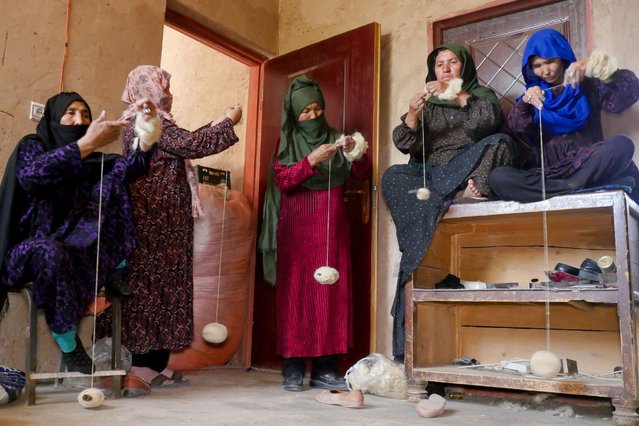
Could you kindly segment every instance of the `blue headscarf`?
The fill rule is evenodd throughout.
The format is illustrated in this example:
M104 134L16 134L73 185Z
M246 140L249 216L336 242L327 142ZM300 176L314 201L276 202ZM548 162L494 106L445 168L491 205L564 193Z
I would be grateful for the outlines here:
M575 89L569 85L564 87L562 93L556 97L551 90L545 91L545 99L543 103L543 117L544 131L556 135L580 130L584 125L590 114L590 107L585 94L578 85ZM537 56L543 58L558 58L562 59L565 71L571 63L577 60L567 39L559 31L552 29L543 29L533 34L526 45L522 61L522 71L526 84L526 89L535 86L540 86L542 90L548 89L551 85L533 73L531 66L532 60ZM535 108L534 122L539 124L539 110Z

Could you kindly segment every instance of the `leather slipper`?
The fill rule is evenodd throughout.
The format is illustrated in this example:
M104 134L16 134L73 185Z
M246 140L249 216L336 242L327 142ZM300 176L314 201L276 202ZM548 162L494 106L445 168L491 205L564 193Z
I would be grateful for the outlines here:
M171 377L163 374L165 370L156 376L151 382L151 387L172 387L183 384L187 384L188 380L184 378L182 374L173 370Z
M147 395L151 393L151 385L140 377L132 375L126 375L123 380L122 396L130 398Z

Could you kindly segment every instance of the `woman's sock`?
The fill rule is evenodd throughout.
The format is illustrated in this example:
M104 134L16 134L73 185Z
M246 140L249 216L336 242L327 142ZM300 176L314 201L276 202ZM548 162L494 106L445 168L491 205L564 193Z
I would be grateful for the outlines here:
M65 333L59 334L52 331L52 335L54 339L64 353L70 353L75 349L76 345L76 341L77 329L73 329Z

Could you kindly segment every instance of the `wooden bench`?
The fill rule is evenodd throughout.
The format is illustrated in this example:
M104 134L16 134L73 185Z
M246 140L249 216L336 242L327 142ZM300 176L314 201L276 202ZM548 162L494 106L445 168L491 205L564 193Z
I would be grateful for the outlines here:
M639 207L622 190L562 196L538 203L492 202L453 205L441 220L427 255L407 286L405 369L410 382L419 388L429 381L442 383L610 398L615 408L614 421L618 424L636 424L639 418L635 410L639 404L637 345L637 301L639 297ZM545 271L560 262L578 267L585 258L599 259L603 255L613 255L617 269L616 287L598 288L530 289L531 279L546 281ZM515 359L529 359L534 352L546 349L546 300L550 306L550 350L562 359L577 360L580 375L545 379L530 374L512 373L486 368L461 368L451 365L454 359L467 356L487 365ZM491 283L519 283L514 289L458 290L435 289L435 284L450 273L464 280ZM545 260L543 232L543 212L547 218L548 266ZM620 365L623 371L616 375L612 371Z

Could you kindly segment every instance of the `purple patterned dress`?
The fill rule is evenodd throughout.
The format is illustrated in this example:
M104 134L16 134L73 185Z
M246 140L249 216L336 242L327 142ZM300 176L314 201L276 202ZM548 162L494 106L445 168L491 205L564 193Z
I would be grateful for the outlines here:
M88 305L94 297L100 180L99 167L88 167L87 162L82 159L76 142L48 151L39 139L27 139L21 144L17 161L17 179L27 194L27 209L19 224L29 230L28 237L8 250L4 280L11 287L32 281L36 305L44 311L47 323L52 331L61 334L76 328ZM150 155L137 151L126 157L120 157L105 163L105 172L102 183L102 204L99 267L99 286L103 285L113 269L132 252L136 242L131 203L126 187L126 180L142 174L147 170Z

